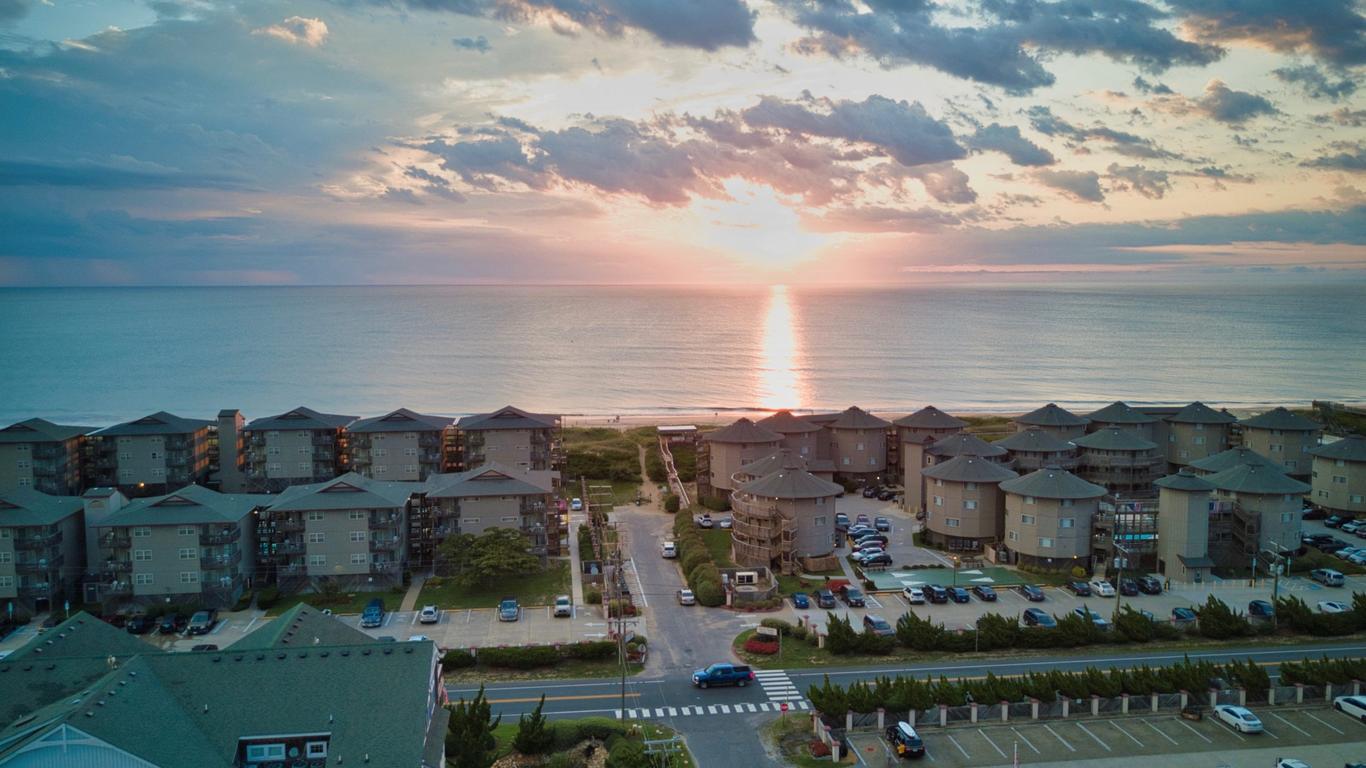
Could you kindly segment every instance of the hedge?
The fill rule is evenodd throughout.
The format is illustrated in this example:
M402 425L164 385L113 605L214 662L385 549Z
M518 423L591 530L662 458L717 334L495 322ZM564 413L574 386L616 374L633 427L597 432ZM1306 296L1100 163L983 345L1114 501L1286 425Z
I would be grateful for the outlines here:
M475 656L467 650L461 649L453 649L447 651L442 657L442 665L444 669L450 669L465 668L474 666L476 662Z
M278 588L273 586L268 586L257 591L256 604L259 609L266 610L274 606L279 600L280 596Z
M443 656L443 666L450 668L461 668L476 666L523 670L551 666L568 659L589 660L606 660L616 658L617 644L613 641L588 641L557 646L520 646L479 648L475 654L463 649L452 649Z

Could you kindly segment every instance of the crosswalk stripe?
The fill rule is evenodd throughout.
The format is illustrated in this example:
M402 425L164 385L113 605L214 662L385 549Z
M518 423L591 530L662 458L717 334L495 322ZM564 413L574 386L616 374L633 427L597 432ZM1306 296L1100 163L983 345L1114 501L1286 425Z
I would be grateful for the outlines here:
M789 696L776 696L772 697L772 700L777 701L790 701L801 700L803 697L800 695L791 695Z
M756 705L752 703L748 703L747 706L749 712L754 712L758 711Z
M716 705L711 705L707 707L708 714L717 714L717 709Z
M622 719L623 715L623 711L619 709L615 710L614 711L616 719Z
M668 707L667 709L669 717L677 716L677 710L673 707Z
M628 709L627 712L629 719L635 719L638 717L636 709Z
M728 705L719 705L720 713L723 714L730 714L730 710Z
M806 710L810 709L810 705L804 700L799 700L796 705L799 709Z
M771 702L764 702L759 705L761 710L766 712L771 711L772 706Z
M655 713L656 717L660 717L664 716L665 709L661 708L656 708Z

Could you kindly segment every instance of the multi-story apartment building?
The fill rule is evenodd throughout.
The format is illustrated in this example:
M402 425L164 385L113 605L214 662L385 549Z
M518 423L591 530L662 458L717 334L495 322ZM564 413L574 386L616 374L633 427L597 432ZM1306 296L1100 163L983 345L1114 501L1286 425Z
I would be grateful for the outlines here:
M1231 426L1237 419L1225 411L1217 411L1198 401L1186 406L1165 418L1167 425L1167 462L1175 468L1188 465L1203 458L1222 452L1230 447L1229 436Z
M1156 481L1159 493L1157 572L1177 581L1198 582L1205 580L1215 563L1211 555L1211 496L1216 486L1187 467L1183 467L1178 473L1164 477Z
M783 468L789 461L795 463L797 467L809 472L819 478L833 483L833 466L829 461L817 459L813 464L785 447L778 451L744 465L732 476L732 485L737 488L746 483L768 475Z
M557 483L564 459L560 433L561 416L531 413L509 405L494 412L463 417L457 423L456 470L465 471L494 462L510 467L548 473L549 477Z
M1366 513L1366 440L1361 435L1353 434L1345 438L1319 447L1311 451L1312 459L1312 502L1319 506L1340 513L1351 515Z
M130 496L146 496L166 493L172 489L206 482L210 471L210 436L216 425L214 421L184 418L162 411L134 420L95 431L86 437L86 485L114 487Z
M1078 462L1076 446L1071 442L1057 438L1051 433L1033 427L1015 432L1002 439L995 441L994 445L1007 450L1016 470L1023 472L1031 472L1049 466L1057 466L1070 471L1075 470Z
M82 500L78 497L50 495L22 487L0 494L0 603L13 602L23 612L30 614L61 607L64 601L80 598L77 587L85 565L85 544Z
M1061 570L1079 566L1089 569L1092 544L1092 522L1106 488L1088 482L1065 470L1049 467L1000 483L1000 489L1005 493L1004 546L1014 553L1016 561L1022 564Z
M1285 472L1280 465L1248 447L1244 446L1237 446L1221 452L1192 462L1187 466L1198 476L1205 476L1248 464L1256 464L1276 471Z
M439 563L439 548L447 538L460 534L479 535L492 528L512 528L523 532L533 553L557 557L566 546L565 529L559 511L553 508L553 490L534 483L539 474L494 463L487 463L477 468L462 473L434 474L413 492L416 497L408 512L409 568L415 573L430 572Z
M217 457L214 465L217 469L217 476L210 481L216 480L218 489L226 493L243 493L247 487L247 455L245 433L245 420L239 409L224 409L219 412L217 420L217 434L214 441Z
M925 450L936 441L962 431L969 423L950 415L933 406L928 406L894 421L895 437L888 449L894 448L894 455L889 453L890 471L903 488L902 503L904 509L914 511L924 509L924 479L919 471L929 465Z
M1108 427L1074 439L1073 443L1080 450L1077 474L1087 481L1104 486L1112 493L1127 497L1150 497L1155 495L1153 482L1162 476L1166 463L1165 456L1160 454L1158 445L1131 431L1117 427Z
M732 546L735 562L742 567L768 567L783 573L799 572L804 558L827 556L833 551L836 533L834 522L837 496L844 491L841 486L817 476L801 468L802 459L783 448L778 455L779 468L762 476L740 484L733 490L731 501L733 513Z
M13 424L0 430L0 493L18 489L30 489L53 495L75 495L81 490L81 471L82 439L93 427L58 425L37 417Z
M834 471L834 464L829 455L829 442L822 438L823 430L820 426L797 416L786 410L781 410L755 423L760 427L782 436L781 447L806 462L805 468L811 471Z
M1097 431L1107 428L1118 428L1128 430L1147 440L1158 443L1156 427L1161 421L1159 417L1136 409L1121 401L1117 401L1086 415L1089 421L1088 430Z
M1000 541L1003 533L1004 496L999 483L1019 477L1017 473L997 463L976 456L961 455L923 469L928 497L926 508L925 530L930 544L955 551L979 552L984 545Z
M785 440L783 435L760 426L747 418L740 418L731 425L702 434L702 448L698 457L698 490L701 497L716 500L729 499L730 492L734 489L733 476L742 466L777 452Z
M1253 417L1239 421L1243 445L1278 463L1286 474L1302 478L1310 477L1312 460L1311 451L1318 447L1322 431L1321 424L1294 413L1281 406Z
M255 492L279 492L292 485L325 482L347 472L350 466L347 426L357 420L355 416L321 413L305 407L300 407L279 415L254 420L246 425L244 431L247 454L246 479L248 488Z
M1013 464L1008 451L997 443L991 443L969 433L960 433L943 438L931 444L926 452L927 466L933 466L959 456L970 456L986 459L1010 468Z
M274 579L283 592L300 591L309 586L317 586L322 578L330 578L345 589L385 589L400 584L407 559L408 514L415 495L423 489L421 484L373 480L352 472L326 482L291 486L277 496L259 514L257 528L258 553L265 575Z
M357 473L379 480L414 482L424 481L430 476L444 472L447 464L447 438L453 431L454 419L417 413L403 407L383 416L360 419L349 425L352 468Z
M1048 433L1054 437L1064 441L1085 435L1089 420L1064 409L1054 403L1049 403L1040 408L1018 417L1014 420L1018 431L1024 431L1032 428Z
M830 446L830 457L834 463L836 477L868 483L877 483L885 480L888 472L887 459L888 432L892 425L887 421L873 415L855 405L837 414L814 415L809 419L823 427Z
M224 494L193 484L166 495L136 499L96 523L101 557L99 576L93 589L98 600L143 603L166 601L220 607L231 606L250 584L256 569L254 515L274 498L255 494Z
M1310 486L1286 475L1278 469L1253 463L1231 468L1202 478L1214 486L1215 511L1225 511L1231 515L1233 544L1229 552L1230 561L1226 565L1238 566L1263 553L1289 553L1300 549L1301 512L1304 495L1310 491Z

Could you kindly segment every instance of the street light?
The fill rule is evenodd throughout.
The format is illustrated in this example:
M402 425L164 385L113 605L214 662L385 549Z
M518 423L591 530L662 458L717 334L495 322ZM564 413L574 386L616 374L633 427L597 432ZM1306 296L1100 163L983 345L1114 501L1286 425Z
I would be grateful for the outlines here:
M959 566L959 557L955 555L952 557L953 563L953 586L956 587L957 575L958 570Z
M1115 583L1116 593L1116 604L1113 617L1114 622L1118 621L1121 608L1121 603L1123 595L1122 590L1123 573L1131 553L1125 546L1120 544L1117 541L1113 543L1113 548L1118 552L1123 553L1124 557L1115 557L1114 560L1117 570Z

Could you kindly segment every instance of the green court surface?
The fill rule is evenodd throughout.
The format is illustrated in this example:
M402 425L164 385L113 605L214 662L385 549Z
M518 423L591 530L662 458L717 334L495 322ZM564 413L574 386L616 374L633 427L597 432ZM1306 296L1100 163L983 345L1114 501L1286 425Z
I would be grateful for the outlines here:
M942 586L951 586L955 584L954 570L950 568L894 570L882 572L865 572L865 576L873 581L876 591L898 591L907 586L918 586L926 584L938 584ZM989 566L978 568L961 568L957 570L956 585L968 587L978 584L997 586L1006 586L1033 583L1026 574L1002 567Z

